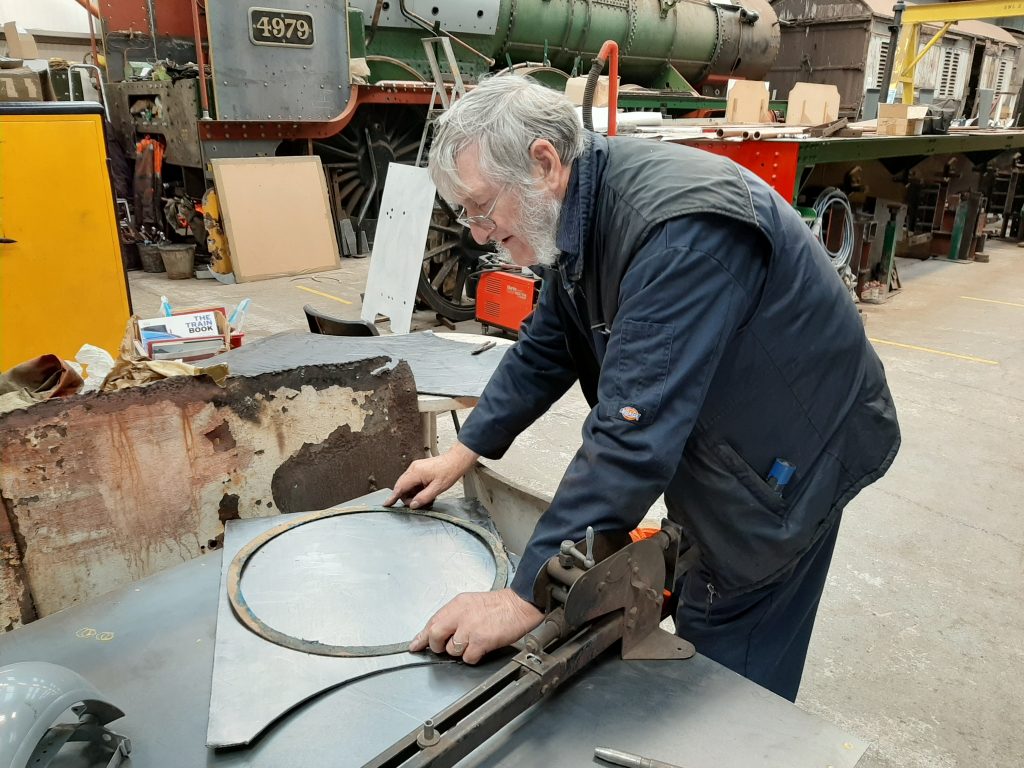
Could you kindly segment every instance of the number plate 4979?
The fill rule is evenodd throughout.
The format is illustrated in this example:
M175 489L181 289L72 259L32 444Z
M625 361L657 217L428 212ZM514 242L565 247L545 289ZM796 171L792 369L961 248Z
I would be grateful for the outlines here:
M309 48L313 46L314 40L313 18L311 14L270 8L249 7L249 27L251 43L258 45L265 45Z

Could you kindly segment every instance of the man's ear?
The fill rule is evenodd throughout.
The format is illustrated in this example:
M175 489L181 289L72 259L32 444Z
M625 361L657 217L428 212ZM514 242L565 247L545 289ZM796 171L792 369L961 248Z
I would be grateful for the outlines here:
M555 190L558 186L562 168L562 164L557 151L551 142L545 139L537 139L532 144L530 150L531 159L538 165L541 181Z

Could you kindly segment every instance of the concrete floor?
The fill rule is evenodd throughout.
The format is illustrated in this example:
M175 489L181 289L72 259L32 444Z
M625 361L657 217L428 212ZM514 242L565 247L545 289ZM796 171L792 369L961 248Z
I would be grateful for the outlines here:
M885 364L903 429L903 448L888 475L853 501L847 510L809 654L799 705L874 743L859 765L867 768L1018 768L1024 761L1024 525L1024 249L998 242L989 244L990 264L899 261L905 291L884 305L864 307L868 332ZM355 317L368 263L346 260L340 271L226 287L212 281L169 281L160 275L131 274L130 282L136 313L155 315L163 293L176 305L234 304L247 295L253 300L245 328L251 338L305 325L300 307L306 303L339 316ZM586 407L578 390L573 390L520 439L496 468L539 492L552 493L577 447ZM413 328L431 327L433 314L417 313ZM442 446L454 439L451 427L443 419L440 427ZM477 333L476 323L461 323L460 329Z

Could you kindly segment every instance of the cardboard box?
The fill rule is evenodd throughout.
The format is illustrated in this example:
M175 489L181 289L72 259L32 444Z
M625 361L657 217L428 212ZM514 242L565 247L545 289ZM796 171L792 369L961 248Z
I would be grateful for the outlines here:
M929 107L924 106L901 104L878 104L877 135L902 136L922 135L924 122Z
M0 102L21 102L28 101L37 102L46 100L42 82L39 75L28 67L20 67L11 69L0 69Z
M568 80L566 84L565 94L575 106L582 106L587 77L575 77ZM600 76L598 82L594 95L592 106L597 107L607 107L609 95L609 80L608 76Z
M7 44L8 57L18 59L39 59L39 54L36 43L32 35L18 31L16 23L12 21L4 23L3 28Z

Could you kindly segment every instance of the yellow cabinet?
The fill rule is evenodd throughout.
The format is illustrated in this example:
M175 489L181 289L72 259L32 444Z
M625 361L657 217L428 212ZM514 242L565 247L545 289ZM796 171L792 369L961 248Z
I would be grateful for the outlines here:
M54 103L0 103L0 370L49 352L71 360L84 342L94 344L116 354L131 309L121 256L105 146L102 113L97 105Z

